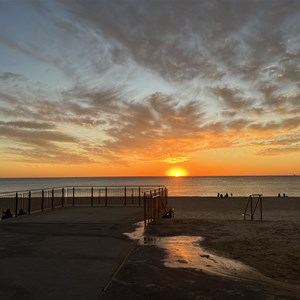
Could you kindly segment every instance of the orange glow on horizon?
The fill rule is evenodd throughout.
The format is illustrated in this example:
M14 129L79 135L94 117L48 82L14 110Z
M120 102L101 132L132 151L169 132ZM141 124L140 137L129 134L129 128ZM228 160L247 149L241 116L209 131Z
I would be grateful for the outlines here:
M254 149L214 149L200 152L182 164L173 165L156 160L152 160L137 162L130 161L128 165L117 162L90 163L88 164L64 164L59 162L51 164L16 161L1 159L0 178L47 177L101 177L124 176L168 176L176 178L175 175L179 178L183 176L248 176L271 175L283 175L300 174L300 168L298 163L300 154L296 153L279 156L263 156L253 155Z

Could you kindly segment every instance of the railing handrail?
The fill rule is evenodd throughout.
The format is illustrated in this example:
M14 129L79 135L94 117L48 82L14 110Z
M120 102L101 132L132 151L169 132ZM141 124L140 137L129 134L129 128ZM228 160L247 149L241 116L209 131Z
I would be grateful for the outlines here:
M32 189L20 190L4 192L0 192L0 196L3 195L19 193L28 193L29 191L33 192L40 191L45 190L43 191L52 190L56 190L64 188L105 188L131 188L162 188L166 186L164 185L105 185L101 186L95 185L90 185L86 186L82 185L70 185L68 186L53 187L43 188L36 188Z
M160 194L167 187L150 185L145 186L133 185L112 185L110 186L69 186L41 189L36 189L11 192L7 192L0 194L0 214L2 211L2 215L1 219L26 214L30 215L32 212L36 212L68 206L126 206L142 206L142 196L147 193L157 199L156 195Z

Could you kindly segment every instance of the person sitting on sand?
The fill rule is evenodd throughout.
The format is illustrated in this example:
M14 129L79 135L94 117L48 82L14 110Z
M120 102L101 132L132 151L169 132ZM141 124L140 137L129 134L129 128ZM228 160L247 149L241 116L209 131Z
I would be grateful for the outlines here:
M7 209L4 213L3 211L2 218L2 219L11 218L12 217L12 213L11 213L10 209Z

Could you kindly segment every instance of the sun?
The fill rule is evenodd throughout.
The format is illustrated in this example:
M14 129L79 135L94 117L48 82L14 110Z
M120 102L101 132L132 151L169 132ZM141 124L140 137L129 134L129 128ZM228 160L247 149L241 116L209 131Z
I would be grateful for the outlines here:
M186 170L182 168L177 167L175 168L169 169L167 172L167 176L178 177L185 176L187 175L187 171Z

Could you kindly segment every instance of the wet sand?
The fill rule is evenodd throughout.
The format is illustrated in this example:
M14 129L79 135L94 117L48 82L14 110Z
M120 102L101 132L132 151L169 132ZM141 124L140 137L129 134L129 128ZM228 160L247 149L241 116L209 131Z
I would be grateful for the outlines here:
M259 221L259 213L255 217L255 221L243 220L243 212L248 198L242 198L187 197L172 197L169 202L170 206L175 208L175 219L163 219L147 228L146 235L160 237L185 236L200 237L204 239L198 244L212 255L217 255L233 261L240 262L254 269L256 273L249 279L262 286L271 294L283 296L289 299L300 299L300 198L263 197L263 222ZM183 255L181 259L177 257L177 262L181 263L184 268L195 268L191 259ZM241 274L232 274L237 279L243 279ZM174 263L170 255L166 260L170 264ZM203 254L203 258L210 258L208 254Z

